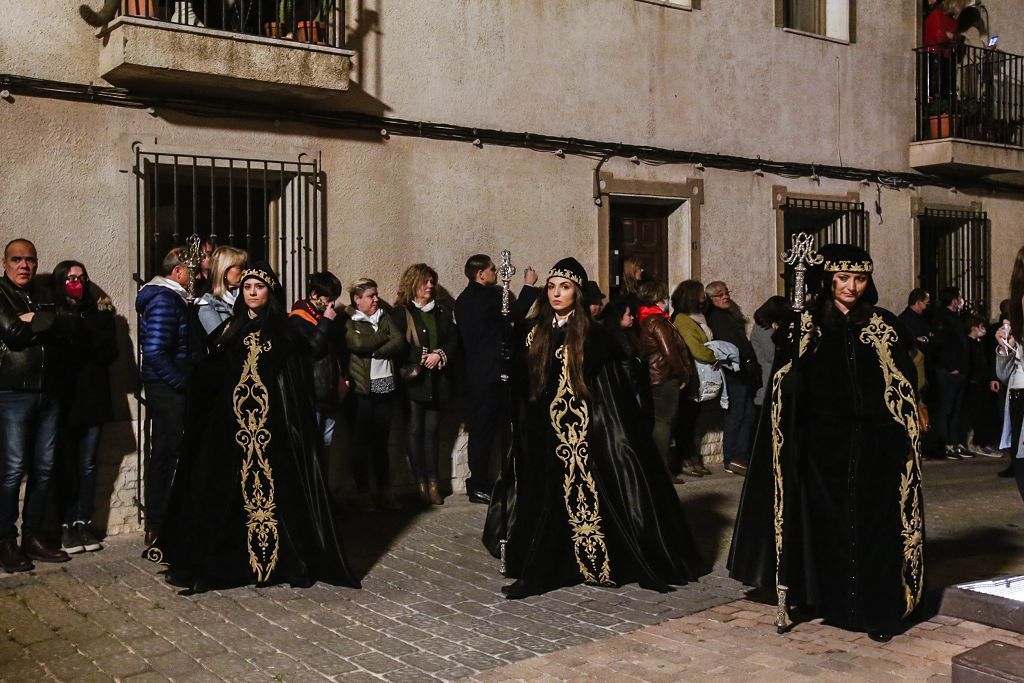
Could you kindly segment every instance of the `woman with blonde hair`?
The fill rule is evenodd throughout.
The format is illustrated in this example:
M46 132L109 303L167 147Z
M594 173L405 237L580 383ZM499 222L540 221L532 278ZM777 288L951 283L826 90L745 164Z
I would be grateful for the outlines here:
M443 503L438 484L438 432L443 402L450 398L450 383L447 371L450 361L458 347L458 335L451 308L438 302L435 296L438 276L435 270L422 262L408 267L402 276L395 304L394 320L408 344L404 361L399 370L399 375L405 387L409 405L408 454L411 467L417 482L420 499L426 505L439 505Z
M636 297L640 284L644 279L645 272L643 264L640 258L634 255L627 258L623 263L622 282L618 291L618 296L631 295Z
M227 245L223 245L216 248L210 258L211 291L203 295L198 302L198 316L206 334L210 335L226 320L232 317L234 304L237 297L242 271L248 260L247 251Z

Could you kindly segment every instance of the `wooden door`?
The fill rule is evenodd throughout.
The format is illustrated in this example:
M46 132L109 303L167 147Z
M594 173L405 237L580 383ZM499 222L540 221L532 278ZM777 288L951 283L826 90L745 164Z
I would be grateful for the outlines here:
M666 206L635 203L620 203L613 200L610 210L610 260L611 292L613 296L617 292L622 280L622 264L630 256L639 256L647 275L668 285L668 214L672 209Z

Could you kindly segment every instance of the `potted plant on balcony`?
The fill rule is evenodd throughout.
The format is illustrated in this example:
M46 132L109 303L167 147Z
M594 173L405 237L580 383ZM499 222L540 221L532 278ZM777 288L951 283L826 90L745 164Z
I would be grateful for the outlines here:
M958 116L951 113L951 101L947 98L934 98L925 105L925 114L928 118L928 139L939 139L951 137L952 132L957 128Z
M127 16L137 16L151 18L161 18L158 11L158 0L128 0L124 2L120 0L105 0L103 5L99 11L93 10L87 5L80 5L79 10L80 16L89 24L96 27L101 27L114 19L119 9Z
M301 42L321 45L325 44L325 24L324 19L328 17L333 4L332 0L311 0L307 3L297 0L278 0L276 22L266 22L264 26L264 35L269 37L294 39ZM299 20L304 15L307 19ZM305 12L301 9L306 5ZM295 9L298 3L299 9Z

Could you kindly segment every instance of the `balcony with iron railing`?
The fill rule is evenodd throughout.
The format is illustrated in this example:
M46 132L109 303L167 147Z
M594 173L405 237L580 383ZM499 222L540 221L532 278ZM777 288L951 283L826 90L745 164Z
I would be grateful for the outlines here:
M117 16L99 32L103 42L100 60L100 76L112 84L142 90L171 91L233 99L280 100L324 100L348 89L352 52L345 48L345 0L120 0Z
M1024 57L993 49L974 47L955 42L916 49L916 134L910 148L910 166L932 172L980 174L1024 171Z

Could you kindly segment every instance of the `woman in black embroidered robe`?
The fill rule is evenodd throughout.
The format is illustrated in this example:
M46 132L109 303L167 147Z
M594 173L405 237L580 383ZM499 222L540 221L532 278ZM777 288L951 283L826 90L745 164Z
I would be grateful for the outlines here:
M635 400L626 360L610 334L590 320L582 298L587 273L575 259L563 259L552 269L547 282L547 296L539 298L524 345L525 367L521 377L525 402L515 463L509 477L496 485L484 534L484 543L497 557L504 532L503 513L508 510L506 558L507 575L517 580L503 591L511 598L519 598L578 583L612 586L634 581L647 588L666 592L693 579L697 555L676 493Z
M755 453L742 494L729 561L730 576L749 585L774 591L777 583L777 561L782 557L778 583L788 587L789 603L812 609L828 623L850 630L866 631L878 640L887 640L919 605L923 590L923 504L921 494L920 437L915 390L917 376L909 354L913 340L890 311L875 307L878 295L871 280L872 263L866 251L849 245L827 245L820 250L825 261L809 273L810 286L819 288L815 300L799 321L791 320L776 332L776 361L765 402Z
M167 516L156 542L145 552L148 559L168 565L168 581L193 591L257 584L287 583L307 587L317 581L355 587L360 585L348 569L332 519L328 495L317 457L319 438L315 417L310 342L291 330L280 299L281 288L268 265L256 265L244 271L234 316L213 333L213 350L207 362L195 373L189 403L186 451L175 475Z

